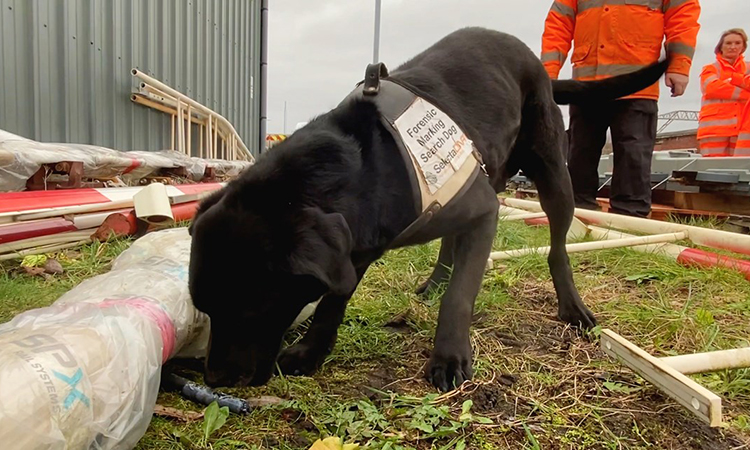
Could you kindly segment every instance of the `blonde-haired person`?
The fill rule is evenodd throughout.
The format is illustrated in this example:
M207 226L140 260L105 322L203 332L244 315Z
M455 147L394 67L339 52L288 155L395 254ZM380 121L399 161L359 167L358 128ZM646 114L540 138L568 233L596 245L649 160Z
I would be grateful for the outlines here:
M750 156L750 142L743 141L738 143L738 139L744 120L743 113L750 97L750 88L749 67L743 56L748 44L747 34L741 28L733 28L723 33L715 49L716 61L704 67L701 74L702 104L700 114L698 134L700 153L704 156Z

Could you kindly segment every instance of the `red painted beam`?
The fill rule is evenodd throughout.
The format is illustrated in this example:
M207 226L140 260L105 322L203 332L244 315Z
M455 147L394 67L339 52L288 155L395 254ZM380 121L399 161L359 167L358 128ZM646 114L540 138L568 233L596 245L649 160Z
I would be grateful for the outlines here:
M18 211L32 210L56 207L110 202L110 199L94 188L85 188L83 189L51 190L52 191L28 191L4 193L0 194L0 213Z
M77 229L73 223L63 218L55 218L32 222L21 222L0 226L0 244L49 235L71 231L76 231Z

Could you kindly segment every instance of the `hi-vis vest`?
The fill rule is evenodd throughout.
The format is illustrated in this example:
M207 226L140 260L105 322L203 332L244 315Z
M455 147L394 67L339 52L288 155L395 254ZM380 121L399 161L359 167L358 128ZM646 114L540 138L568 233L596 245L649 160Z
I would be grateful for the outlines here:
M392 135L404 161L409 175L416 211L419 217L396 238L392 246L399 246L418 229L422 227L453 199L460 197L475 179L480 170L484 170L480 155L469 136L443 111L432 102L415 94L410 87L399 81L388 78L388 71L383 63L368 65L365 78L343 102L349 101L353 98L363 98L377 104L381 122Z
M720 137L724 138L737 136L742 119L742 113L746 103L750 100L750 92L745 81L745 76L750 74L746 61L741 57L733 64L717 54L715 63L704 66L701 75L701 81L702 101L699 126L697 137L701 139Z

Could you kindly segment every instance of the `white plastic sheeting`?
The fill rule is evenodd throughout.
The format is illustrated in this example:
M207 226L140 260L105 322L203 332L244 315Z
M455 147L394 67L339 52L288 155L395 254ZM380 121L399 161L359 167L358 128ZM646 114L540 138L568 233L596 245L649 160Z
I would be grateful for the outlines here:
M58 143L44 143L31 140L0 130L0 192L24 191L28 179L44 165L65 161L79 161L83 163L85 178L109 178L120 177L124 182L133 183L162 169L185 167L192 181L200 181L204 176L206 167L213 167L218 177L236 177L242 169L252 164L245 161L208 160L191 157L175 151L167 150L156 152L137 151L123 152L93 145Z

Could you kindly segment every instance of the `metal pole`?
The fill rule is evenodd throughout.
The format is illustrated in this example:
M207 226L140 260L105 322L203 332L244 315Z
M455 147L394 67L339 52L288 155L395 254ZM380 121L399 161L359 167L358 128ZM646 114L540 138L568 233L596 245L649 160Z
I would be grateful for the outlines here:
M267 76L268 54L268 0L261 0L261 45L260 68L260 112L259 141L258 154L262 153L265 149L265 144L267 121Z
M374 37L373 62L374 64L379 62L379 52L380 30L381 1L382 0L376 0L375 5L375 14Z
M282 134L286 134L287 126L287 103L288 102L284 101L284 113L283 130Z

